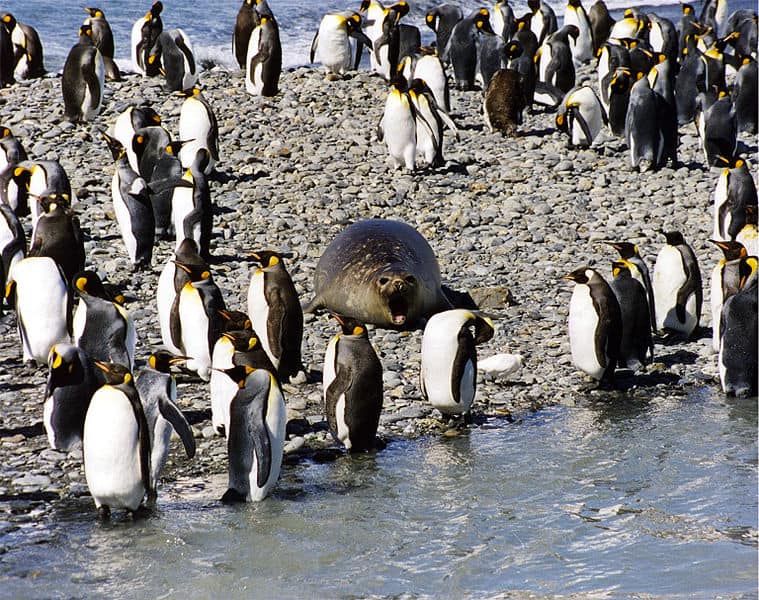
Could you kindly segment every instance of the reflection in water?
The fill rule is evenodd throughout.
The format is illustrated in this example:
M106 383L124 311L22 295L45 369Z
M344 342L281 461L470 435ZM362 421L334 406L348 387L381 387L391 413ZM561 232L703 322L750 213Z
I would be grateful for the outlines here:
M156 513L148 518L101 524L95 520L90 498L64 499L44 522L34 523L34 515L22 515L18 531L4 530L1 572L6 597L26 596L32 584L36 596L143 597L184 598L229 596L271 598L387 596L492 597L499 593L576 594L582 597L628 597L635 594L668 597L689 591L705 597L755 592L757 533L756 402L712 397L708 391L685 398L661 398L625 403L594 402L582 407L548 409L516 424L493 421L452 438L436 437L392 442L382 453L340 457L328 463L306 459L286 467L274 495L262 503L228 507L217 502L227 483L223 474L206 481L180 480L162 491Z

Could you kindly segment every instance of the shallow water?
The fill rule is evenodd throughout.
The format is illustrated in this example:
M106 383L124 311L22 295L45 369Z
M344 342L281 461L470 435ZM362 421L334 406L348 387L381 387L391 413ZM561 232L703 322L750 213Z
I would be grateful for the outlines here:
M516 423L493 419L455 438L435 437L393 442L376 456L342 457L327 463L305 461L286 467L274 496L257 505L226 507L217 502L227 483L221 474L208 481L180 481L163 488L155 514L132 522L119 516L109 524L97 523L90 498L67 499L37 523L32 514L16 517L18 529L1 535L0 588L4 597L121 597L198 598L228 595L241 598L352 597L381 596L488 597L507 592L609 597L755 597L757 578L757 400L728 400L706 388L686 399L619 405L594 403L579 407L551 407Z

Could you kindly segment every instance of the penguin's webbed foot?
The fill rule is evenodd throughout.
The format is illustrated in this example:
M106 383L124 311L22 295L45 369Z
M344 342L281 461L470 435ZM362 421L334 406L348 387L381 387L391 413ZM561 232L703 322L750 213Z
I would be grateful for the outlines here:
M224 494L221 499L221 502L226 504L241 503L246 503L246 495L233 488L229 488Z

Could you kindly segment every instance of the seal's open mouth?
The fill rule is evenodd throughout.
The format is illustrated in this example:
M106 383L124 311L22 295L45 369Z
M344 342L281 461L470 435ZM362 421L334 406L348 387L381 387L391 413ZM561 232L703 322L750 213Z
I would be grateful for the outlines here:
M404 325L407 319L408 313L408 303L404 295L400 292L396 292L391 295L388 300L388 305L391 315L392 321L394 325Z

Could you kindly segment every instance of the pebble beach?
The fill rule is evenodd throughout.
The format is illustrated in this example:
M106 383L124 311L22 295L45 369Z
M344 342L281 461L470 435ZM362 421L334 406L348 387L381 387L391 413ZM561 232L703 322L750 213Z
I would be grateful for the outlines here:
M211 185L214 213L211 268L229 308L243 310L252 266L246 255L265 248L293 254L286 264L303 303L312 297L315 264L331 240L350 223L367 218L397 219L412 225L426 238L438 257L444 284L468 292L495 321L496 336L477 350L480 358L504 351L524 356L524 369L507 377L479 376L473 427L486 418L496 418L503 428L518 427L525 416L553 404L629 402L685 398L693 389L706 386L719 390L716 356L711 352L710 273L721 254L708 240L712 230L712 195L720 169L706 167L694 124L680 127L679 166L641 174L631 169L624 141L604 131L590 150L569 149L566 137L555 130L553 114L539 110L527 116L515 138L490 133L483 123L481 92L451 91L451 112L461 138L445 137L445 167L409 173L391 170L385 146L375 138L388 88L381 78L362 71L328 82L319 68L300 67L282 73L279 95L269 99L246 95L242 74L217 67L201 73L202 92L214 109L219 123L221 159ZM68 174L79 201L75 208L85 235L87 266L121 289L138 327L138 366L161 344L155 301L156 279L175 247L172 240L156 243L151 271L133 273L115 220L110 188L114 162L101 135L128 105L150 102L174 137L182 98L164 92L161 80L127 74L122 82L107 84L103 111L94 122L80 126L64 121L59 76L33 80L0 90L0 121L20 139L31 159L58 159ZM600 390L571 364L566 322L572 285L560 277L583 265L595 266L608 278L616 253L601 240L628 240L637 244L650 269L664 240L663 230L680 230L698 258L704 283L704 305L699 328L691 341L656 339L654 363L641 373L617 371L617 390ZM47 368L24 366L13 312L7 310L0 322L0 498L10 502L0 505L8 518L0 528L13 527L13 520L49 510L61 498L88 495L79 451L65 453L49 450L41 420ZM387 442L426 435L459 435L458 423L445 423L421 397L419 382L421 332L396 332L370 328L370 339L382 361L385 397L378 435ZM289 421L285 465L338 450L325 427L319 374L328 340L339 330L335 321L324 315L306 315L302 359L313 375L307 383L284 386ZM187 461L176 439L158 495L190 489L201 496L208 477L226 474L226 444L211 428L208 385L191 375L178 374L178 403L191 422L198 446L194 460ZM742 133L738 150L756 165L757 140ZM597 83L590 67L579 72L578 83Z

